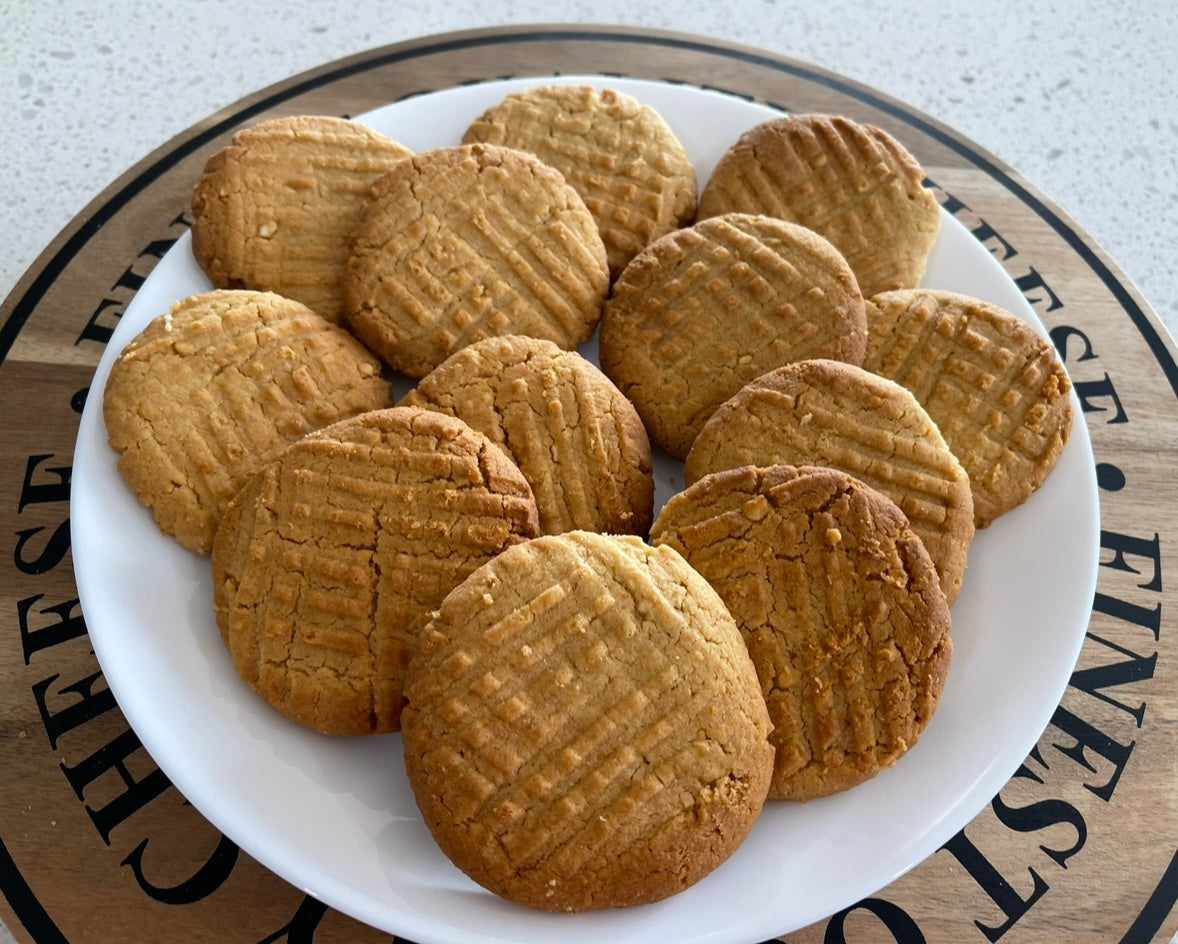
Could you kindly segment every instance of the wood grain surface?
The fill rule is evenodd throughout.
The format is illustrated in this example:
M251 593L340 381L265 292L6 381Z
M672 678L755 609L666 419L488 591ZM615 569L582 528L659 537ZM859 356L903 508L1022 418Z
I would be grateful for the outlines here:
M794 942L1143 942L1168 940L1178 929L1178 644L1172 652L1167 592L1174 590L1178 382L1174 345L1146 304L1091 241L1013 172L933 120L836 76L759 51L687 36L630 30L536 27L451 34L380 49L296 77L216 114L158 150L109 187L55 240L0 308L0 510L8 547L0 596L0 881L5 897L0 914L18 940L33 942L376 942L390 938L331 911L265 870L202 820L144 752L110 695L88 642L74 582L69 537L69 488L73 443L90 376L125 305L164 251L185 231L191 188L205 161L238 128L275 115L312 112L352 114L419 92L510 75L595 72L703 85L796 110L840 112L894 131L924 164L943 204L993 252L1051 332L1080 396L1096 460L1101 502L1101 567L1088 638L1062 702L1031 755L986 809L931 857L868 900L785 939Z

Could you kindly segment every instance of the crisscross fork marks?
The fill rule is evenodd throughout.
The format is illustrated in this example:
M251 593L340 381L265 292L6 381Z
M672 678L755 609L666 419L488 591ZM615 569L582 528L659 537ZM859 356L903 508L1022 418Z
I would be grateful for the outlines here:
M675 456L684 456L696 434L716 407L750 381L769 370L803 357L820 356L860 363L866 342L863 302L853 274L840 254L817 234L786 221L743 214L728 214L710 218L658 241L638 256L616 284L603 316L601 351L603 368L634 401L656 443Z
M950 293L917 290L881 294L868 307L872 328L867 367L906 386L929 412L969 475L974 498L975 524L981 528L1028 497L1048 477L1068 438L1072 417L1069 380L1052 347L1025 323L1012 314L980 300Z
M929 439L922 431L897 429L896 416L865 414L848 423L848 410L858 402L853 398L829 398L817 392L811 398L766 387L751 393L741 406L746 415L759 417L763 436L756 437L742 430L728 447L728 460L735 464L770 465L774 460L800 464L826 464L843 469L880 490L900 493L899 502L913 522L938 528L944 524L948 511L961 497L961 475L945 449L923 448ZM701 465L710 440L700 440L699 460L687 474L689 483L716 469Z
M647 533L654 508L649 442L635 409L599 369L579 355L541 339L510 336L479 341L453 354L403 399L402 404L424 406L457 416L504 448L516 461L535 494L543 533L553 534L580 528L608 533Z
M354 338L298 302L269 293L238 290L217 290L184 299L153 321L129 343L114 364L104 395L103 409L111 446L121 453L120 470L144 503L150 505L161 529L176 536L185 547L207 554L226 504L269 454L311 430L347 416L390 405L388 385L379 376L379 364Z
M924 262L939 225L939 208L934 198L922 187L923 171L907 151L884 131L837 116L793 115L752 128L726 153L700 199L700 218L730 211L762 213L801 223L828 238L847 258L865 295L893 288L915 286L923 270Z
M772 143L751 144L752 161L743 175L730 183L724 192L742 212L760 212L793 220L826 235L832 220L845 217L857 224L851 234L837 243L847 256L867 245L861 223L874 217L862 209L881 191L886 192L897 170L869 135L843 120L816 122L771 139Z
M542 237L549 226L558 224L550 217L538 221L525 219L529 210L517 201L492 200L485 205L488 230L482 232L486 247L507 265L515 277L509 283L531 309L555 320L557 336L579 342L587 336L584 313L587 299L590 305L600 304L600 284L595 285L585 270L570 265L567 255L557 253L549 240ZM477 228L479 218L477 212L471 219L472 228ZM488 263L493 270L498 268Z
M530 490L516 467L484 437L456 419L422 409L400 408L371 412L303 438L278 455L237 499L219 533L212 557L217 615L239 672L277 709L315 730L354 734L398 729L405 671L423 625L446 594L475 568L507 547L536 535L538 522Z
M197 260L216 286L273 290L303 302L331 321L338 320L342 306L340 283L347 257L347 239L367 198L367 186L410 151L365 126L328 116L294 116L270 120L238 132L230 144L210 159L193 195L193 246Z
M763 375L721 406L700 432L685 463L685 482L692 484L710 472L746 465L767 466L777 463L831 466L845 471L889 496L904 512L926 546L940 574L946 595L952 601L959 587L973 533L973 504L968 477L935 425L910 392L898 384L848 364L818 359L798 362Z
M364 223L357 230L343 290L352 327L387 362L410 375L421 378L453 351L480 338L518 333L548 338L567 350L591 336L609 285L604 249L592 219L580 199L558 173L527 154L489 146L471 145L435 150L397 165L375 188L376 199Z
M607 243L613 242L619 250L635 253L653 237L666 231L667 219L674 219L674 208L667 206L667 201L682 201L682 183L668 177L655 163L660 154L653 148L638 147L627 153L612 147L604 151L588 146L586 140L573 131L548 135L537 152L541 159L561 170L579 192L597 221ZM622 128L607 145L644 144L627 135L627 129ZM640 175L639 166L647 172Z
M662 719L680 709L691 694L675 687L676 674L662 651L646 653L654 662L638 676L623 676L606 661L634 633L633 593L658 593L651 581L641 581L641 587L601 584L601 574L587 562L570 553L567 563L556 569L567 574L560 582L535 592L531 602L516 607L481 632L495 647L449 659L464 668L442 689L429 692L431 698L446 701L490 698L490 717L472 707L449 706L448 711L465 719L446 733L446 745L432 750L462 752L462 745L488 748L463 754L465 764L488 785L502 780L502 785L456 813L474 821L508 815L503 838L518 868L531 868L558 849L573 828L577 802L589 803L586 791L597 794L596 806L607 810L611 796L623 792L646 758L657 758ZM525 811L533 826L528 843L509 838ZM599 587L588 615L580 588ZM509 668L496 654L499 649L513 654ZM559 698L560 713L545 712L544 706Z
M683 256L663 274L658 292L669 314L668 327L680 329L698 325L696 320L706 315L724 324L723 336L734 334L731 318L749 308L774 322L774 334L790 341L792 360L795 353L837 354L843 347L852 348L847 336L859 332L846 310L856 308L853 289L849 293L839 279L840 265L832 253L826 254L795 232L740 216L718 217L694 228L703 238L694 245L683 244ZM653 356L667 359L666 352L691 350L672 329L653 350ZM714 328L712 338L721 333Z
M674 547L714 586L738 622L755 664L774 728L770 739L777 751L773 798L806 799L854 786L894 760L915 742L937 702L949 659L949 615L930 558L892 502L843 473L829 468L775 466L763 469L747 467L712 474L669 500L651 532L654 544Z
M726 848L749 825L734 826L720 804L748 810L768 777L767 716L740 636L717 600L676 554L650 550L638 540L576 532L518 545L474 574L450 595L423 635L406 712L405 743L410 780L432 831L454 861L489 888L537 907L578 910L660 898L713 867L719 844ZM688 869L657 867L650 860L673 833Z
M890 317L884 315L877 301L873 306L871 363L864 366L907 387L938 423L944 434L958 422L966 422L993 445L990 456L1009 448L1023 459L1034 460L1038 456L1012 437L1015 430L1023 426L1053 373L1054 357L1047 346L1029 326L1012 324L1013 318L997 322L980 314L972 318L970 309L946 298L939 308L936 294L913 293L906 308L889 306ZM969 306L980 312L983 303Z
M581 196L594 219L606 248L610 272L615 278L643 246L689 220L694 215L696 190L694 169L677 137L655 111L630 97L608 89L599 92L586 86L551 85L514 93L486 111L465 131L463 143L478 141L526 150L560 171Z

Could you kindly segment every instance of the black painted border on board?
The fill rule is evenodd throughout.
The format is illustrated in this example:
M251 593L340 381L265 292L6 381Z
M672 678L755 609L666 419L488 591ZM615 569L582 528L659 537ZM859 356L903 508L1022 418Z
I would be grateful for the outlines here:
M486 46L562 41L628 43L677 49L732 59L800 78L845 94L910 125L962 157L1007 189L1057 233L1105 285L1141 334L1178 398L1178 367L1158 329L1132 295L1083 237L1045 202L986 155L954 137L922 115L871 90L814 68L749 48L727 46L681 34L558 27L535 27L507 33L494 29L413 45L397 44L387 50L296 81L236 111L158 157L91 212L57 252L51 256L0 327L0 365L6 359L16 339L54 281L97 232L134 197L181 160L240 123L294 97L349 76L424 56ZM68 944L23 877L0 837L0 886L19 920L39 944ZM1122 940L1122 944L1150 941L1178 901L1178 852Z
M1178 900L1178 852L1176 852L1146 903L1121 940L1120 944L1151 944L1162 925Z
M64 936L30 887L1 839L0 840L0 889L4 894L15 915L37 944L70 944Z

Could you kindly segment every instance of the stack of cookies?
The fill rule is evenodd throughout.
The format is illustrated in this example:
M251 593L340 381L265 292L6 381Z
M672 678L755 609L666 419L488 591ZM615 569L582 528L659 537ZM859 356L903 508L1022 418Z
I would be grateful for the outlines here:
M972 534L1029 497L1059 459L1072 420L1068 380L1051 348L1015 316L976 299L918 288L941 214L916 160L887 132L837 116L791 115L754 127L731 146L698 197L695 171L676 135L653 109L614 91L559 84L514 93L472 122L461 143L418 153L352 122L310 115L276 119L243 131L210 160L194 192L193 251L215 290L179 301L130 343L112 367L103 410L123 476L165 532L211 560L216 620L240 677L287 719L327 735L401 732L408 778L429 829L455 865L493 892L536 909L572 911L654 902L691 885L733 854L767 800L805 800L852 788L894 763L921 737L945 686L952 651L950 607L963 582ZM651 454L682 464L686 488L656 510ZM417 383L394 405L390 370ZM599 331L599 366L575 350Z

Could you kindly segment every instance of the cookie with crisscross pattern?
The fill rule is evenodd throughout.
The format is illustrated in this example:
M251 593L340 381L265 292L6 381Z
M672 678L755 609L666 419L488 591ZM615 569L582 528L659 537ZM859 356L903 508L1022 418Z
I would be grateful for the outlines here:
M481 340L457 352L429 373L399 404L424 407L457 416L504 448L520 467L536 498L542 532L552 534L581 529L606 533L646 535L653 516L653 486L649 439L635 408L596 366L575 351L564 351L550 341L519 336Z
M370 205L355 233L344 282L345 324L385 362L412 377L422 377L460 347L487 337L519 334L547 339L568 350L589 338L596 327L610 282L603 243L591 215L576 192L557 171L520 150L477 144L425 151L398 164L372 186Z
M635 404L657 446L682 459L713 410L745 384L766 371L795 360L818 357L860 362L867 344L863 300L849 265L829 242L809 229L767 216L728 214L711 218L661 238L634 258L615 285L603 315L599 352L603 369Z
M362 735L399 729L406 669L422 628L445 595L475 569L506 548L536 535L538 523L532 493L518 469L497 446L456 418L416 408L393 408L365 413L304 437L267 462L234 499L216 536L211 560L216 618L239 675L273 707L296 722L325 733Z
M606 247L612 276L616 277L636 253L655 239L693 219L696 207L696 177L690 160L674 132L654 109L616 90L577 85L547 85L513 93L481 115L465 132L462 143L480 142L525 150L559 170L584 199L598 226Z
M380 362L349 334L300 303L268 292L216 290L185 298L148 324L123 350L113 364L104 391L103 412L109 443L120 454L119 471L142 503L150 507L160 529L191 550L207 553L227 504L269 454L309 432L343 418L391 404L389 383L381 377Z
M1024 321L1004 309L975 298L946 292L911 290L879 294L868 302L869 343L864 367L907 387L924 407L969 475L976 527L983 527L1024 501L1046 480L1061 454L1069 436L1073 415L1070 381L1052 346Z
M739 630L714 590L671 548L652 548L637 538L572 532L514 546L474 573L451 593L424 631L410 671L403 731L408 778L427 825L446 855L473 879L510 900L544 910L575 911L623 906L658 900L690 886L724 861L744 838L764 804L772 763L767 710Z
M699 219L727 212L763 213L796 222L822 234L847 258L865 297L887 290L917 286L939 227L940 209L931 191L923 186L924 173L918 162L894 137L879 128L839 116L799 113L768 121L747 131L720 159L700 198Z
M342 308L340 281L348 254L347 240L368 200L368 186L399 160L412 154L407 147L359 123L331 116L301 115L269 120L237 132L229 145L211 156L192 194L192 245L195 258L216 287L267 290L301 301L329 320L338 321Z
M710 474L667 501L651 534L654 545L674 547L715 588L739 624L757 671L769 710L776 756L770 799L804 800L839 792L863 782L894 763L915 743L934 714L949 669L951 650L949 610L928 552L894 502L843 472L828 468L774 466L763 469L746 467Z
M815 358L787 365L753 380L719 408L700 432L685 463L685 481L690 485L711 472L748 465L765 466L778 464L826 466L840 469L887 495L902 509L936 566L944 593L951 603L960 588L974 532L972 499L968 476L925 410L908 390L896 383L851 364Z

